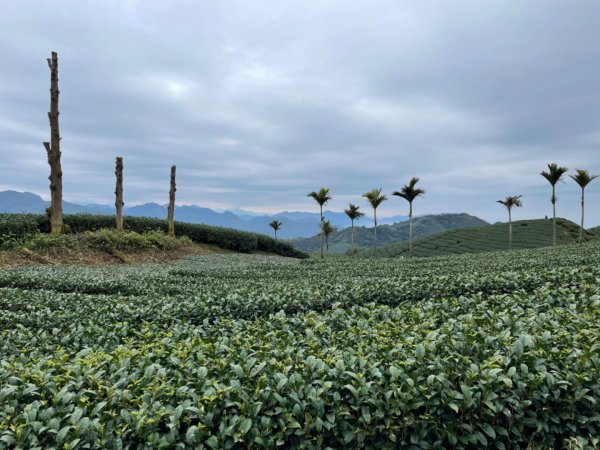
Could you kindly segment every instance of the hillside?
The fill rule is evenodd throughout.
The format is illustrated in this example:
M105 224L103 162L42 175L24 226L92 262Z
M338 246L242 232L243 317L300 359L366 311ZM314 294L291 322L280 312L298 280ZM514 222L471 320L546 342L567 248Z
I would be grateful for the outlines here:
M450 230L446 232L415 240L413 246L413 256L422 257L501 250L506 250L508 245L508 223L498 223L487 227ZM546 247L552 245L552 220L539 219L535 220L525 220L513 222L513 249L520 249ZM557 245L576 244L580 227L569 220L557 218ZM408 256L409 242L403 242L360 253L366 256L382 256L389 257ZM584 235L584 240L591 240L598 239L598 236L586 231Z
M418 217L413 219L413 236L427 236L453 229L469 227L486 227L490 225L483 220L465 213L460 214L443 214ZM379 246L387 245L407 240L409 236L409 225L408 220L390 225L379 225L377 229L377 242ZM347 228L329 235L329 253L343 253L351 248L351 229ZM375 247L374 228L370 227L355 227L355 244L357 248L367 249ZM293 240L294 247L304 252L317 252L320 248L320 239L318 235L309 238Z
M289 244L282 240L276 240L266 235L221 227L175 221L175 234L182 237L186 236L197 244L215 245L223 249L242 253L261 252L273 253L277 255L304 258L309 256L294 249ZM49 222L47 216L31 214L0 214L0 248L20 246L32 237L41 234L49 233ZM64 215L64 222L73 234L114 228L115 216L102 215L76 214L78 215ZM160 219L126 216L124 220L124 229L141 233L159 230L166 234L166 221Z

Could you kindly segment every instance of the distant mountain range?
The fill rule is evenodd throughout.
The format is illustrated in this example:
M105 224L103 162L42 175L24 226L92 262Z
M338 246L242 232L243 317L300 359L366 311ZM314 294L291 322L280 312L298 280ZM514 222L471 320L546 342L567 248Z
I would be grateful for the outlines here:
M319 232L319 212L309 212L287 211L272 215L258 215L250 212L238 210L238 214L228 211L218 212L211 209L195 205L176 206L175 216L176 220L191 223L201 223L273 235L273 230L267 225L275 219L283 223L277 235L284 239L313 236ZM38 195L28 192L9 191L0 191L0 213L44 213L49 204ZM167 214L167 206L154 203L140 205L124 208L124 215L143 217L166 218ZM63 210L65 214L114 214L114 205L95 204L80 205L64 201ZM334 227L341 229L349 226L350 222L347 216L342 212L324 211L325 218L330 221ZM382 224L389 224L406 220L407 216L394 216L378 220ZM372 224L372 219L364 217L360 222Z
M462 214L446 214L422 216L413 219L413 238L428 236L454 229L481 227L489 227L489 223L477 217L462 212ZM391 225L379 225L377 229L377 246L381 247L409 240L409 225L408 220ZM329 253L343 253L352 247L351 240L352 232L350 227L333 233L329 237ZM355 247L361 249L369 249L374 248L376 243L373 228L355 227L354 231ZM317 252L320 248L320 236L315 236L308 238L296 239L292 241L296 249L307 252Z

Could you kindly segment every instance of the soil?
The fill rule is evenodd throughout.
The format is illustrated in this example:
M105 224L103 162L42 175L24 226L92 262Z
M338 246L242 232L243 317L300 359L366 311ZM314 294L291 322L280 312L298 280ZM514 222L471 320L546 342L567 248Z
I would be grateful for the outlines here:
M25 248L14 250L6 250L0 251L0 269L46 264L59 265L83 265L87 266L94 265L134 264L143 263L162 263L179 259L185 256L193 254L203 254L226 253L228 252L218 247L204 245L192 245L170 250L144 250L126 251L118 250L108 251L86 248L81 249L61 248L51 248L33 251Z

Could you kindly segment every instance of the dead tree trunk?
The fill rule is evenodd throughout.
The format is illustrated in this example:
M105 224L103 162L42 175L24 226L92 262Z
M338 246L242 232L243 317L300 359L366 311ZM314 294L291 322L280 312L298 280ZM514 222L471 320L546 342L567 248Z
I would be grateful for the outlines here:
M50 174L51 212L50 217L52 235L58 235L64 232L64 228L62 209L62 178L60 142L58 100L59 100L58 77L58 58L56 52L52 52L51 57L47 59L51 74L51 84L50 91L51 95L50 110L48 114L51 131L51 141L43 143L47 153L48 161L50 168Z
M172 166L171 168L170 185L169 198L168 215L167 219L168 223L168 236L175 236L174 223L175 195L176 189L176 166Z
M116 188L115 193L116 199L115 203L116 209L116 228L119 232L123 230L123 214L122 212L124 204L123 199L123 157L116 157L116 166L115 170L116 180Z

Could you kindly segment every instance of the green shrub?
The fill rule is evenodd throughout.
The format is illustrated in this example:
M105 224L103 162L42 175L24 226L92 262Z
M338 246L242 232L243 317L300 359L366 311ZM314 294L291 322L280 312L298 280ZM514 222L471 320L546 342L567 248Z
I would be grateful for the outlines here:
M76 242L71 235L63 235L55 236L54 235L39 233L39 232L27 238L23 244L23 246L29 249L34 250L53 248L61 247L62 248L72 248L76 247Z
M28 238L38 232L39 226L39 221L37 215L25 214L0 214L0 248L11 248L19 246Z
M175 249L192 243L190 239L186 237L179 238L171 237L160 231L151 231L140 233L132 231L124 231L120 232L115 229L101 229L97 231L87 231L81 234L82 241L91 247L103 250L110 250L114 249L123 250L148 250L152 249L169 250Z

